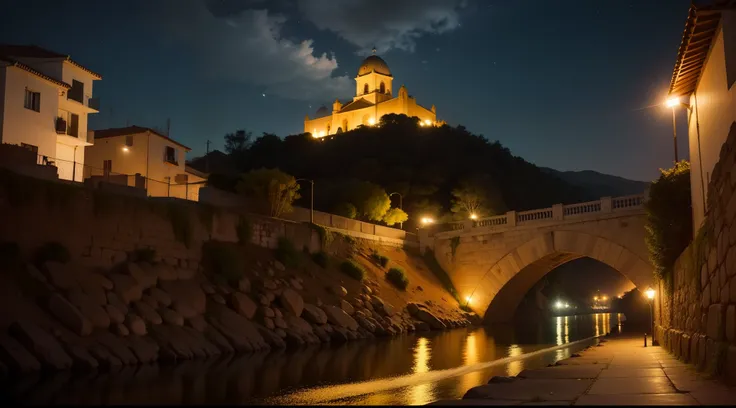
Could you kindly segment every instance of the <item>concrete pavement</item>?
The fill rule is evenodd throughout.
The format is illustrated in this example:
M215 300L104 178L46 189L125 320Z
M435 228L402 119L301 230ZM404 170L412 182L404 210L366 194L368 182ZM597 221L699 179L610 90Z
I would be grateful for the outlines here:
M736 405L736 387L729 387L718 381L710 379L695 370L693 366L680 361L660 347L643 347L643 335L638 336L616 337L602 341L599 345L590 347L573 357L558 362L555 366L532 370L524 370L517 377L476 387L469 390L461 400L441 400L428 405Z

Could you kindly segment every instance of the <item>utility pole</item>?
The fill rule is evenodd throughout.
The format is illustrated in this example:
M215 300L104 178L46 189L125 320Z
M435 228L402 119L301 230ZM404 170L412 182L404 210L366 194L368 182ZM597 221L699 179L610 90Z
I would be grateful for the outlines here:
M206 142L206 146L205 165L205 173L209 173L209 147L211 142L212 141L208 140Z

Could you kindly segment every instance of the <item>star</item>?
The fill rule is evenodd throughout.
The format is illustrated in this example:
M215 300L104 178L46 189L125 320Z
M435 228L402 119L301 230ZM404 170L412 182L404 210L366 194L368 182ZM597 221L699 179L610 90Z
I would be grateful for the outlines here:
M266 97L266 94L264 93L261 95L264 97Z

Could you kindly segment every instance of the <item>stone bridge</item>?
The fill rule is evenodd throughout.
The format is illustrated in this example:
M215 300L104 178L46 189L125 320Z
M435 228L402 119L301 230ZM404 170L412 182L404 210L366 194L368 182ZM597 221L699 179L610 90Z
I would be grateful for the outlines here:
M510 321L523 297L544 275L562 264L581 257L590 257L611 266L628 278L642 291L653 284L653 268L649 261L645 238L644 194L614 198L606 197L598 201L567 205L558 204L548 208L519 212L512 211L503 215L457 223L439 225L419 230L420 249L433 249L436 260L449 275L460 297L462 304L466 303L489 323Z

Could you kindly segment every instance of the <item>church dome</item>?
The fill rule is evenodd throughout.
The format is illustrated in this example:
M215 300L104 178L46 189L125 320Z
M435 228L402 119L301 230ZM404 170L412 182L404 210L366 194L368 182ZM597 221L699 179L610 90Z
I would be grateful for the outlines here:
M316 116L317 118L329 115L330 113L325 106L321 106L316 112Z
M364 60L361 65L358 71L358 76L360 76L371 73L373 71L385 75L391 75L391 73L388 66L384 60L376 55L371 55Z

